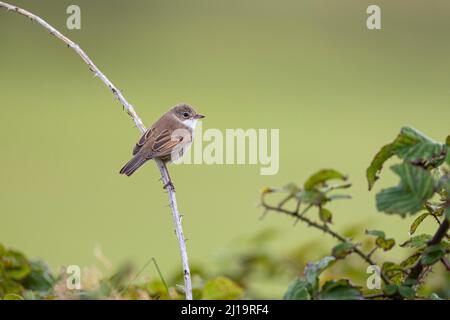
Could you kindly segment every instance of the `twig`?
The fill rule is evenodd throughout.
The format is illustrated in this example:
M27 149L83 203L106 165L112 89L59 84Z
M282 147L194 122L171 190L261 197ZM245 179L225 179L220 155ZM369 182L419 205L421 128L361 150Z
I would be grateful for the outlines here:
M68 38L40 17L28 11L13 5L0 1L0 7L4 8L8 11L13 11L26 17L37 23L47 30L52 35L59 39L76 52L88 66L95 76L99 78L109 89L120 102L130 116L141 133L145 133L146 129L141 119L136 112L133 107L125 98L120 91L99 69L82 49L74 42ZM176 198L174 188L167 188L168 190L170 205L174 222L179 246L183 265L183 269L185 284L185 294L187 300L192 300L192 291L189 266L185 241L183 235L181 221L177 206ZM169 175L167 169L160 160L155 160L160 171L164 185L170 184Z
M378 247L374 247L368 254L368 257L372 257L373 254L377 251Z
M447 271L450 272L450 264L448 260L444 257L441 260L441 261Z
M444 218L438 229L432 239L427 243L427 247L438 244L441 242L446 235L449 228L450 226L449 221L444 215ZM421 261L421 259L419 259L415 266L411 269L410 273L407 279L419 280L425 267Z
M263 207L267 210L280 212L291 216L296 218L296 221L300 220L310 226L320 230L327 234L328 234L341 242L348 242L347 239L336 232L332 230L327 226L319 224L307 218L301 213L299 213L298 209L295 211L291 211L283 208L277 207L270 205L265 202L265 195L268 193L263 193L261 196L261 203ZM370 265L376 265L376 263L367 255L362 251L355 245L353 249L354 252ZM386 284L389 284L390 282L389 278L383 273L381 272L380 276Z

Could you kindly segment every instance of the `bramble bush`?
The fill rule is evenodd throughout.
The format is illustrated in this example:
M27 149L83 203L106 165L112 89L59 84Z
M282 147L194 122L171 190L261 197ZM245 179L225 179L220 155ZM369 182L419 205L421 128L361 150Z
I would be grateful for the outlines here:
M384 214L405 216L418 215L409 229L410 239L398 245L403 248L413 248L415 252L404 260L397 262L389 261L377 262L373 260L372 255L377 250L389 251L396 246L396 240L387 237L383 230L366 230L366 236L375 238L374 245L368 252L364 252L357 243L333 230L330 226L334 214L325 206L335 200L349 197L336 191L350 187L346 176L335 170L322 170L314 174L301 186L290 184L282 188L266 188L262 191L261 204L266 211L273 211L289 215L300 221L325 232L340 242L331 250L330 254L315 262L308 263L304 269L303 274L292 282L284 296L285 299L410 299L421 298L440 299L439 295L433 292L426 296L420 296L419 292L435 264L441 263L447 272L447 280L450 267L448 259L450 248L448 231L450 216L450 135L444 143L439 143L410 127L404 127L394 141L386 145L376 154L366 172L366 176L370 191L378 178L385 162L392 157L396 157L401 161L390 168L399 177L399 183L395 186L382 190L376 194L376 208ZM370 266L379 266L378 273L383 285L378 292L369 294L367 288L354 285L351 280L342 278L320 281L321 274L335 263L346 259L351 255L357 255ZM426 219L436 220L437 228L434 234L415 234L419 226ZM284 197L275 205L268 203L266 197L270 194L280 194ZM317 210L319 223L304 215L313 208ZM285 209L289 202L295 202L295 209ZM449 299L449 289L442 293Z
M268 249L278 235L275 230L264 230L252 237L240 240L217 256L219 268L214 271L201 265L193 265L191 269L194 299L236 299L281 298L272 293L272 288L291 281L282 298L288 299L450 299L449 229L450 209L450 135L444 143L436 142L410 127L404 127L394 141L379 149L367 170L366 175L370 191L379 178L384 164L390 157L400 160L390 168L398 177L399 183L376 194L376 208L382 213L404 217L417 216L408 229L411 238L401 244L381 230L365 230L359 226L349 226L340 232L333 229L334 215L329 208L329 203L337 200L350 198L345 192L351 185L345 175L333 169L321 170L311 176L301 185L292 183L280 188L264 188L261 194L261 204L265 214L270 211L291 216L297 222L304 223L334 238L338 243L332 248L324 248L324 242L302 243L290 251L282 252ZM178 273L165 280L155 261L158 277L141 279L130 264L126 264L107 276L98 267L84 268L82 276L82 287L79 291L67 288L67 275L63 267L58 273L53 273L45 262L28 258L20 252L0 245L0 299L184 299L182 284L184 275ZM373 254L391 250L404 250L412 252L406 258L399 261L376 261ZM366 271L368 266L378 267L380 289L367 288L368 275ZM433 234L419 233L421 223L428 219L436 221L436 230ZM358 243L353 239L363 237Z

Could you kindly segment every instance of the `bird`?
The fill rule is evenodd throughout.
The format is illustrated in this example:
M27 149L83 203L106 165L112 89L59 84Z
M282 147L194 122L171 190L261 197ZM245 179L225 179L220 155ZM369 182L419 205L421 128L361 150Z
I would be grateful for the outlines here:
M193 107L187 104L183 103L174 106L157 120L141 137L134 147L132 154L133 156L123 167L120 171L120 174L130 176L145 163L152 159L158 159L162 161L164 165L175 160L190 146L193 140L193 134L198 120L204 118L205 116L197 113ZM169 182L163 187L166 188L171 182L169 177Z

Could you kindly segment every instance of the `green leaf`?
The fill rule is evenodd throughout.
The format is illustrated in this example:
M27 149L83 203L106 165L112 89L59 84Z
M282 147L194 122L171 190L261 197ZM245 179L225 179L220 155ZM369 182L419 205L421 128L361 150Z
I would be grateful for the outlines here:
M384 262L382 265L381 272L387 276L394 284L400 284L403 280L403 275L404 277L403 271L403 267L397 264L390 262Z
M297 278L290 284L286 293L284 294L283 299L286 300L309 300L312 298L311 297L308 290L308 285L306 281L300 278Z
M384 239L385 237L385 233L383 231L377 230L367 230L364 232L368 235L372 235L377 237L382 238Z
M448 175L443 175L439 182L439 188L442 188L443 190L450 199L450 176Z
M430 166L434 168L440 165L444 162L447 152L447 147L441 144L434 142L427 142L420 142L408 148L405 148L398 150L397 155L401 158L410 162L415 163L419 163L425 165L426 167Z
M411 286L415 286L419 283L418 280L409 278L405 280L403 284L403 285L413 287Z
M393 239L386 239L379 237L376 240L376 244L377 246L385 251L391 250L394 246L395 244L395 240Z
M408 268L414 265L420 258L422 254L422 250L417 251L417 252L410 256L400 263L400 266L404 268Z
M375 242L375 243L377 247L382 249L385 251L392 249L395 244L395 240L393 239L386 239L386 236L384 232L379 230L366 230L366 234L376 236L377 238Z
M359 288L355 287L356 286L351 285L349 281L345 279L339 280L330 280L325 283L322 288L320 294L320 298L324 300L362 300L362 294Z
M441 259L445 254L445 251L442 244L437 244L428 247L425 249L421 259L421 262L426 265L431 265L435 263Z
M390 158L395 155L405 160L412 162L425 162L429 165L436 166L440 164L444 161L446 151L443 145L438 143L411 127L403 127L400 133L393 142L384 146L375 156L366 172L366 176L370 190L371 190L375 182L379 177L379 174L385 162Z
M11 293L7 294L3 297L3 300L23 300L25 299L21 296L17 294Z
M416 218L412 224L411 223L409 234L412 235L415 233L418 227L430 214L429 212L425 212Z
M427 234L422 234L420 235L414 236L412 237L408 240L400 245L400 247L420 248L421 247L426 245L429 240L431 240L432 236Z
M395 294L398 290L399 289L397 285L393 284L389 284L384 287L383 291L387 296L391 296Z
M10 278L14 280L21 280L25 278L29 273L31 269L28 261L25 256L21 253L17 251L13 250L9 250L2 256L2 260L6 277Z
M344 243L340 243L333 248L332 250L332 254L336 259L340 259L344 258L348 255L352 253L354 250L354 244L349 242L342 242Z
M231 280L222 276L220 276L215 278L208 281L205 285L203 289L202 299L207 300L233 300L241 298L243 295L243 289Z
M448 176L443 176L440 181L439 183L440 187L441 188L445 191L447 198L449 198L450 200L450 177Z
M410 299L414 299L415 295L415 290L408 286L399 286L398 291L403 298Z
M377 209L390 214L395 213L404 216L407 214L413 214L422 209L424 202L430 198L434 192L434 180L429 172L419 167L405 163L392 166L392 170L400 177L400 184L397 186L381 190L376 196Z
M439 296L439 295L435 293L431 293L430 295L430 299L433 300L445 300Z
M48 265L42 261L30 261L31 270L27 277L22 282L25 288L35 291L45 293L49 292L52 288L56 281L52 274L50 269Z
M317 186L322 185L326 182L330 180L334 180L337 179L341 180L345 180L348 178L339 172L333 169L324 169L317 172L308 178L304 185L305 190L312 190L316 188Z
M330 266L335 262L336 258L332 256L326 256L319 261L315 263L308 263L305 268L304 271L304 275L307 282L312 288L313 291L317 291L318 287L319 280L319 276L324 270Z
M328 209L324 208L321 207L319 210L319 217L322 222L327 223L332 223L332 213Z
M324 194L318 191L313 190L309 191L308 190L305 190L298 192L295 194L296 198L302 202L302 203L314 205L319 206L323 204L328 201Z

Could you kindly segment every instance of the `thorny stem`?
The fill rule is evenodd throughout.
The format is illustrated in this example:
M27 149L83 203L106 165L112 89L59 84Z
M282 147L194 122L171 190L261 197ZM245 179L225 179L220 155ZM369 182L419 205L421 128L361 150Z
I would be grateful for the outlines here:
M263 192L261 196L261 204L265 210L278 212L286 214L291 216L298 220L303 222L310 226L320 230L329 235L333 237L341 242L348 242L348 240L343 236L329 228L327 225L322 225L311 220L300 213L299 212L298 208L294 211L289 210L279 206L273 206L269 204L265 201L265 197L268 192ZM376 265L376 263L372 260L370 256L366 254L362 251L355 245L353 249L354 252L370 265ZM389 279L384 273L380 272L381 279L387 284L391 283Z
M99 69L82 49L74 42L68 38L40 17L28 11L13 5L0 1L0 7L4 8L8 11L12 11L22 15L37 23L44 28L51 34L63 42L77 53L88 66L95 76L99 78L108 88L120 102L134 122L136 126L142 133L147 132L143 122L134 109L134 108L125 98L121 92ZM192 290L189 265L185 241L183 234L180 215L177 208L177 204L174 187L167 188L174 223L182 260L185 285L185 294L187 300L192 300ZM167 185L170 181L168 170L160 160L155 160L160 171L164 185Z

